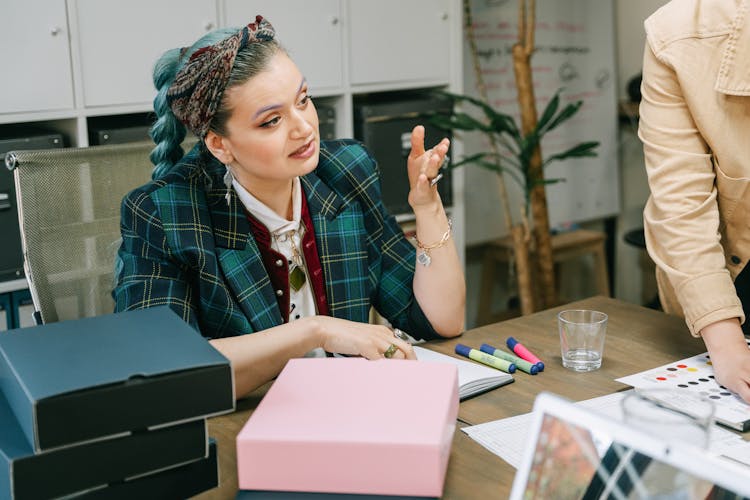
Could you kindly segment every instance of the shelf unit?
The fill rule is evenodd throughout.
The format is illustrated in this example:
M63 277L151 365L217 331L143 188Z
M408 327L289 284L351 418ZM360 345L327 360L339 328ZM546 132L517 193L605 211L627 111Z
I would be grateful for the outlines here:
M306 76L316 103L334 107L336 115L336 132L339 137L353 137L355 100L368 94L443 87L459 94L462 89L462 19L461 0L255 0L180 0L179 4L165 0L38 0L32 3L21 0L5 0L0 6L5 28L0 33L0 45L8 47L6 67L15 69L0 82L0 138L24 126L63 134L67 146L88 146L90 134L99 122L150 121L154 91L150 80L153 63L165 49L187 45L202 34L221 26L242 26L261 13L274 24L280 40ZM454 235L463 262L464 256L463 174L460 168L452 174ZM460 143L454 140L453 155L460 154ZM398 221L409 221L409 214L397 214Z

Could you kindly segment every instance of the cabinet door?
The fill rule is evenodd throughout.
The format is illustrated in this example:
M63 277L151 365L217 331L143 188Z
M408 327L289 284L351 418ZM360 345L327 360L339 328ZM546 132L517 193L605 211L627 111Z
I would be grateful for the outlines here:
M388 82L432 81L449 82L450 20L450 0L350 0L349 5L350 72L352 85L373 84Z
M148 0L76 0L74 9L77 22L84 105L88 107L133 104L150 104L155 94L152 78L153 64L167 49L190 45L202 35L217 26L216 0L180 0L179 3Z
M33 2L22 0L3 0L0 4L0 19L4 20L0 34L0 47L2 47L3 75L0 81L0 113L16 113L34 111L70 109L74 106L67 19L64 0L40 0Z
M231 26L242 26L253 21L258 13L269 20L276 30L278 38L307 79L312 92L323 90L335 90L342 87L342 27L339 0L225 0L226 23Z

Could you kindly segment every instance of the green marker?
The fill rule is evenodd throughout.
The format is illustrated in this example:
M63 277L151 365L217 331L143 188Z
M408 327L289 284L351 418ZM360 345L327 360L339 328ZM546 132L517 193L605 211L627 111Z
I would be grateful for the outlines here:
M513 362L517 368L532 375L536 375L538 373L539 369L537 365L529 362L519 357L496 348L488 344L485 343L481 345L480 350L485 353L489 354L498 358Z
M457 344L455 348L456 353L497 369L509 373L514 373L516 370L516 365L509 361L492 356L479 350L473 349L468 346L461 344Z

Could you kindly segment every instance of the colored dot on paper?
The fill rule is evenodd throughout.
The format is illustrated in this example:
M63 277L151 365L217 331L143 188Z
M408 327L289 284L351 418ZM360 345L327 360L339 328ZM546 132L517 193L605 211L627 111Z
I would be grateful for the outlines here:
M656 377L656 379L661 381L665 381L668 379L665 377L659 376L661 377Z
M677 365L678 368L687 368L687 365L681 364Z
M707 361L706 365L707 364L708 365L712 365L712 362L711 361Z
M691 367L686 370L690 372L694 372L698 371L698 369L694 367Z

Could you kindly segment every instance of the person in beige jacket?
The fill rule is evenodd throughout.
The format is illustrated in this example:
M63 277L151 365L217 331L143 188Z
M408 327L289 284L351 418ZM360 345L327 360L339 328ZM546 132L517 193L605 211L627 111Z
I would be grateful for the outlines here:
M711 357L718 381L750 403L750 352L742 332L750 333L750 322L745 322L744 308L750 305L750 215L750 0L672 0L644 21L647 38L644 57L639 135L644 145L645 162L651 193L644 211L644 223L647 248L657 267L657 280L661 302L666 312L684 316L691 334L702 337Z

